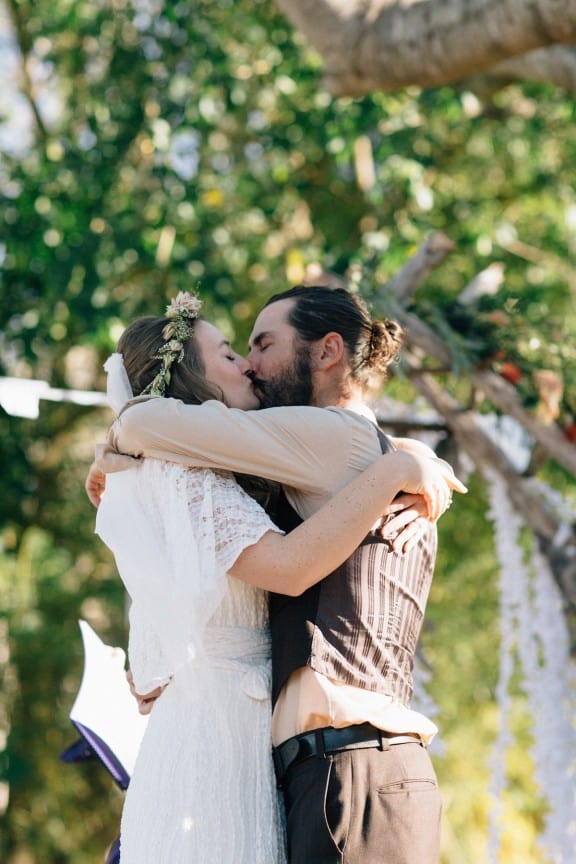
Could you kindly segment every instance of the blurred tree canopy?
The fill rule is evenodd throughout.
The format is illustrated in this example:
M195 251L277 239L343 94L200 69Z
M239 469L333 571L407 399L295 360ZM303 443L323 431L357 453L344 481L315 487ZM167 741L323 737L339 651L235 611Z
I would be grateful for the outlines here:
M444 232L455 248L409 298L408 308L450 348L450 367L440 370L451 393L467 400L471 375L488 369L510 382L527 413L546 410L536 371L552 371L561 387L552 423L570 443L576 439L574 259L576 232L574 100L551 84L520 82L483 90L464 84L335 98L323 87L321 58L269 0L212 3L207 0L0 0L0 35L5 71L0 99L0 207L4 231L0 243L0 375L44 380L57 387L103 390L102 364L126 323L138 314L158 314L172 295L199 285L208 314L244 349L252 318L267 296L305 278L312 264L349 279L390 315L399 309L397 298L382 291L432 232ZM110 644L125 644L124 596L110 557L93 534L94 513L83 492L84 474L111 418L108 410L42 402L38 420L2 415L0 438L3 472L0 506L0 766L0 859L7 864L98 862L117 832L121 798L98 765L62 766L57 758L75 736L67 718L83 667L77 618L85 617ZM445 750L436 763L446 802L445 863L483 862L488 808L488 757L497 722L494 699L498 644L497 571L482 482L472 476L469 494L441 523L441 553L424 640ZM507 829L509 862L545 861L535 844L543 812L526 759L513 755L516 782ZM573 475L546 453L536 470L574 502ZM462 304L463 290L493 265L503 268L495 289ZM406 402L416 398L408 375L398 375L389 392ZM523 694L517 692L519 735L527 737L522 718Z

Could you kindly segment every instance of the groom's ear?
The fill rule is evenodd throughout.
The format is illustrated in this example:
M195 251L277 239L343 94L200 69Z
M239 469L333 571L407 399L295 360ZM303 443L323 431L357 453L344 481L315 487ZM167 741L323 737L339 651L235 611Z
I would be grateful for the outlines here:
M341 363L345 353L345 348L342 336L336 332L329 332L315 343L312 351L313 369L318 370L327 371Z

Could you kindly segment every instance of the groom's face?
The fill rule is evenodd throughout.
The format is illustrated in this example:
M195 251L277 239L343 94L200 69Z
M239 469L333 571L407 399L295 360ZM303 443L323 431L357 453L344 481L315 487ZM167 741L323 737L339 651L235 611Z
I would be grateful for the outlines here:
M290 298L274 303L262 310L255 322L249 342L248 360L251 366L254 388L263 408L290 405L312 405L313 395L312 367L310 358L311 346L307 343L299 340L294 327L288 323L287 319L291 306L296 302Z

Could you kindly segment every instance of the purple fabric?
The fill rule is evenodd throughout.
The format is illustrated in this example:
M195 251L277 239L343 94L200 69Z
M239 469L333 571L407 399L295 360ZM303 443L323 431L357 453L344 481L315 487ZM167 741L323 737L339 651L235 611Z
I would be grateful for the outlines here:
M130 777L121 763L106 743L95 733L91 729L76 721L71 721L83 737L62 754L60 758L65 762L82 762L97 759L101 761L121 789L126 790L129 784Z
M105 864L119 864L120 860L120 843L119 839L114 842L105 860Z

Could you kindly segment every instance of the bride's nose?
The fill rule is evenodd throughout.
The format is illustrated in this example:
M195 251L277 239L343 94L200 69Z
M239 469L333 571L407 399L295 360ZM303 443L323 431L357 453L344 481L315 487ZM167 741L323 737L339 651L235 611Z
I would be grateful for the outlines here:
M248 360L242 356L238 355L237 365L243 375L247 375L251 370L250 364Z

